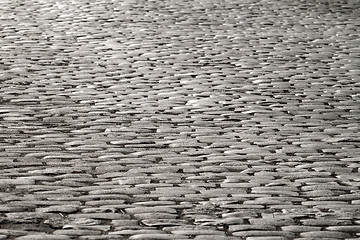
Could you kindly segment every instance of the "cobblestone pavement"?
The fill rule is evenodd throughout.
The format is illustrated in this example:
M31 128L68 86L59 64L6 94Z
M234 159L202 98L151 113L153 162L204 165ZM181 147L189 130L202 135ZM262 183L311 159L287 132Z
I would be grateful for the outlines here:
M356 0L188 0L184 1L166 0L0 0L0 203L0 239L39 240L90 239L132 239L261 240L360 239L360 37L360 2Z

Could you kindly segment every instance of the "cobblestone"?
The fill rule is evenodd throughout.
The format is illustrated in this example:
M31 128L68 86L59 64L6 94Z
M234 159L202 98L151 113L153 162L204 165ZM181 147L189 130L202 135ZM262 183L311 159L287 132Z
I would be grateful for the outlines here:
M0 239L226 239L263 240L358 239L360 233L359 94L360 64L359 17L360 2L356 0L282 0L146 1L94 0L72 1L40 0L18 1L3 0L0 5L0 222Z
M68 240L72 238L66 235L53 235L43 234L39 234L37 235L29 235L16 238L18 240Z
M324 238L331 238L344 239L348 237L350 237L350 235L346 233L334 231L309 231L311 232L300 233L300 236L304 237L308 237L317 238L315 237Z

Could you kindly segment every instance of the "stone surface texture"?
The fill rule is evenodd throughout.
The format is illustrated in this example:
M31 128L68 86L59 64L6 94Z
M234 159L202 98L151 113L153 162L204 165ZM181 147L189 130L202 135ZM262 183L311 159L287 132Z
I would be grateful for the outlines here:
M0 0L0 239L59 240L78 239L99 240L122 239L274 240L329 239L360 239L360 0L127 0Z

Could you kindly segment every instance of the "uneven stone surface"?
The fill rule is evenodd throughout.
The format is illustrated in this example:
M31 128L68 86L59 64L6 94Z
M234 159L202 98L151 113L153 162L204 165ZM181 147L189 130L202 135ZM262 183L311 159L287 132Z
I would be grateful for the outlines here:
M91 0L73 1L37 0L20 1L0 0L0 239L86 239L90 240L129 239L283 240L296 239L358 239L360 235L360 114L360 2L356 0L190 0L186 1L164 0Z

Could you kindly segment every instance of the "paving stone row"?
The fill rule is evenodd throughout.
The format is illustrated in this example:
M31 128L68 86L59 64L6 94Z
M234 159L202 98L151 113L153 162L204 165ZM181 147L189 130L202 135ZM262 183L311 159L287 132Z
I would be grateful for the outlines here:
M35 240L51 240L83 239L94 240L117 239L276 240L345 239L360 239L360 127L359 122L360 104L360 2L356 0L255 0L189 0L185 1L105 0L37 0L19 1L1 0L0 9L0 239Z

